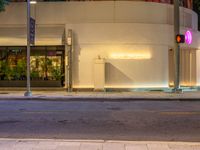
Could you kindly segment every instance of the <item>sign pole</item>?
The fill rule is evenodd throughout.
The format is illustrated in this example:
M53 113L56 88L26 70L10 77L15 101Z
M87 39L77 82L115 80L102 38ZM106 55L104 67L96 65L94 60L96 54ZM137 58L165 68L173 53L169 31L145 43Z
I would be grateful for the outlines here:
M27 0L27 90L24 94L24 96L32 96L32 93L30 87L30 0Z
M68 49L68 63L67 74L68 80L67 78L68 84L67 83L68 92L72 92L73 90L73 86L72 71L72 31L70 28L68 31L67 41Z
M175 92L179 92L181 91L180 86L180 46L178 42L177 44L176 37L180 32L180 22L179 18L180 20L179 4L179 0L174 0L174 38L175 36L174 45L174 59L175 67L174 82L174 87L173 91Z

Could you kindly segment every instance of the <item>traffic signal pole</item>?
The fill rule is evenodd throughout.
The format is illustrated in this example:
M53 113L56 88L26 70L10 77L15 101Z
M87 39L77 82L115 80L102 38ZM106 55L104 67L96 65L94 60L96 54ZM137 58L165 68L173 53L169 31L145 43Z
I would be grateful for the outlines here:
M174 0L174 62L175 67L174 82L174 87L173 91L175 92L179 92L181 91L180 86L180 46L178 42L177 44L176 37L180 32L180 17L179 4L179 0Z

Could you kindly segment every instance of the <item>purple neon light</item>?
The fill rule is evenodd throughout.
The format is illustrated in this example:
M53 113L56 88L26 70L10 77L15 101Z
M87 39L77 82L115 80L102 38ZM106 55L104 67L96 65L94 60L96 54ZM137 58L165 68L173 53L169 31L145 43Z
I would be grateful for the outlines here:
M186 44L190 45L192 42L192 33L188 30L187 32L186 30L185 36L185 40Z

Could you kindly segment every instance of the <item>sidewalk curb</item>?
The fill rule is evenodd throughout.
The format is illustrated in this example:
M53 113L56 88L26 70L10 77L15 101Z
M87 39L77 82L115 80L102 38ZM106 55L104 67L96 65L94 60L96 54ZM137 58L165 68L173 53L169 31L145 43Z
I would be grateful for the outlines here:
M200 98L184 97L149 97L151 98L143 97L105 97L101 96L97 97L93 96L83 96L85 97L77 96L61 96L63 97L55 96L52 97L48 96L31 96L33 97L17 96L10 97L4 96L6 97L2 96L1 95L0 100L31 100L48 101L64 101L68 102L77 101L88 101L92 102L93 101L95 102L100 101L98 102L105 101L115 102L120 101L120 102L125 101L200 101Z
M21 142L25 141L23 142L36 141L45 141L49 142L53 141L58 142L66 142L79 143L77 142L82 143L115 143L132 144L171 144L188 145L200 145L200 142L190 142L174 141L132 141L124 140L126 141L120 140L91 140L75 139L77 140L73 139L42 139L38 138L40 139L28 138L0 138L0 141L17 141Z

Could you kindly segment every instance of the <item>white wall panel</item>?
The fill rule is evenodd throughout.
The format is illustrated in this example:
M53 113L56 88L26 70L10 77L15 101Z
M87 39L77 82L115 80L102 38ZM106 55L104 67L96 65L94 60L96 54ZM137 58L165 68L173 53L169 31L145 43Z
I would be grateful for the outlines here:
M74 38L75 45L74 50L74 83L76 87L93 87L94 83L94 72L93 68L94 63L94 59L99 56L106 59L106 86L110 87L168 87L168 45L164 43L168 41L169 35L168 36L170 27L163 25L157 25L156 27L152 25L134 24L135 23L130 24L124 23L126 24L100 24L94 23L96 24L74 24L66 25L66 29L72 29L75 35ZM116 59L111 56L115 55L133 55L133 58L134 59ZM138 60L137 57L142 54L142 58ZM136 58L134 58L135 54Z

